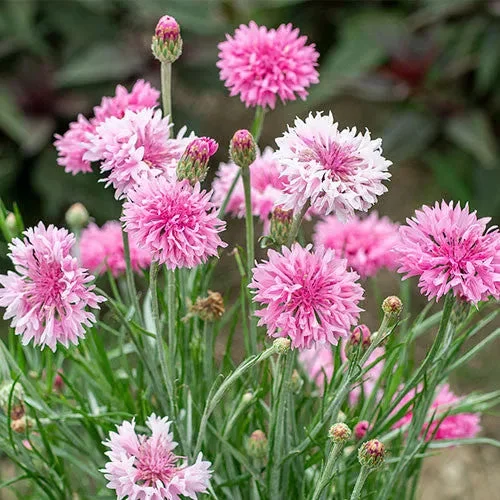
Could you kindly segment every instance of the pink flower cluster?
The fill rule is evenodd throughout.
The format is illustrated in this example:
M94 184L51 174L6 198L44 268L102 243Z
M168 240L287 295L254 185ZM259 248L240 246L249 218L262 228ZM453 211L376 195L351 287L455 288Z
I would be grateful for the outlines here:
M385 217L380 218L375 212L362 219L355 217L344 224L336 216L329 216L315 226L314 241L316 245L321 245L335 250L337 255L347 259L348 264L364 278L374 276L381 268L395 269L396 265L394 255L392 251L399 241L398 226Z
M76 122L72 122L68 131L62 136L57 134L55 144L58 154L58 164L65 167L65 171L74 175L81 172L92 172L90 161L83 158L90 145L90 139L95 132L97 126L110 117L122 118L126 110L137 111L146 108L152 108L157 106L160 93L147 82L140 80L135 83L130 93L122 86L118 84L114 97L104 97L99 106L94 107L94 117L86 119L83 115L79 115Z
M99 303L106 300L92 291L94 286L88 284L94 278L78 265L77 259L71 255L71 250L75 242L74 237L64 229L59 229L51 225L46 228L43 224L25 231L23 240L16 238L9 245L11 259L15 267L15 272L9 271L7 275L0 275L0 307L6 307L4 319L12 319L11 324L16 334L22 336L23 346L33 340L34 345L40 345L43 350L46 345L55 352L57 342L67 347L71 344L78 344L80 338L84 337L86 327L90 327L96 320L94 315L87 308L99 308Z
M202 459L202 453L199 454L194 464L190 465L181 457L176 455L173 451L177 446L170 431L171 422L167 417L161 418L153 414L145 421L152 435L138 434L135 428L135 421L129 422L125 421L117 428L117 432L110 432L109 439L103 443L110 450L106 452L109 460L102 471L108 482L107 487L115 491L118 499L141 500L180 500L181 496L197 499L197 493L203 493L207 491L212 472L210 469L211 463Z
M104 274L108 268L115 277L124 273L126 269L122 232L122 225L117 221L108 221L100 228L95 224L91 224L83 230L79 242L79 255L81 264L95 274ZM149 266L151 262L151 256L149 252L140 246L136 244L135 240L129 238L130 256L132 269L137 272Z
M433 207L423 206L412 219L407 219L407 226L399 227L400 244L396 246L395 253L400 273L406 273L405 279L412 276L419 276L419 286L426 297L439 299L451 290L459 298L474 304L491 296L497 299L500 297L500 234L497 228L486 229L490 218L477 219L476 212L470 213L468 205L461 209L459 202L454 206L453 202L447 203L443 201Z
M309 348L316 344L337 344L338 340L347 336L351 326L355 325L361 310L357 305L363 298L363 290L357 281L359 274L346 270L347 262L334 256L334 252L320 247L312 252L312 244L304 248L295 243L291 249L283 246L281 254L274 250L268 250L268 260L258 264L253 270L253 279L249 287L255 291L254 301L259 303L265 307L254 314L261 318L258 325L267 327L269 337L290 337L293 348Z
M219 44L220 53L217 65L220 69L220 77L231 91L230 96L239 95L246 106L258 106L274 108L278 97L284 102L296 99L296 95L304 100L308 94L307 89L311 84L318 83L317 60L319 56L314 45L306 45L307 38L299 35L299 30L293 28L291 24L278 26L278 29L268 29L251 21L248 26L242 25L235 31L234 36L226 35L226 41Z

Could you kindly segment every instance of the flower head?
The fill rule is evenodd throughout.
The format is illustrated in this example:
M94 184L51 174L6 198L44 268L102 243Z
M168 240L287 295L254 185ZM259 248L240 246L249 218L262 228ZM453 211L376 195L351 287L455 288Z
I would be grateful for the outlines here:
M126 267L122 231L122 225L117 221L108 221L100 229L97 225L92 224L82 231L81 237L79 242L80 260L83 266L95 274L104 274L108 268L115 277L125 273ZM147 250L137 244L133 238L129 238L131 267L136 272L149 266L151 262L151 255Z
M450 290L458 297L468 302L475 303L486 299L491 295L496 298L500 298L500 234L497 228L486 229L487 223L492 219L488 218L478 219L475 211L470 214L468 204L462 209L458 203L454 206L453 202L447 203L443 201L431 207L423 206L412 219L407 219L407 226L402 226L399 230L401 243L395 248L397 262L399 266L398 272L406 274L405 278L418 275L420 289L430 299L435 297L437 301Z
M350 428L343 422L339 422L330 427L329 432L329 436L334 443L346 443L350 439L352 432Z
M248 439L247 443L247 447L249 455L253 458L262 459L266 457L268 452L268 440L266 434L261 430L255 430Z
M318 222L315 228L314 240L316 245L323 245L327 248L333 248L339 256L347 259L349 265L364 278L373 276L382 268L395 269L396 265L392 250L399 240L397 225L393 223L386 217L379 218L378 213L371 213L368 217L361 219L356 216L346 222L342 222L335 216L328 216L322 221Z
M206 261L210 256L217 256L217 248L227 246L220 238L218 233L225 229L225 222L218 218L213 203L209 202L211 194L200 190L200 184L191 187L188 181L168 181L164 176L145 180L133 190L129 192L128 199L124 204L124 214L122 220L131 239L151 254L153 260L166 265L168 269L192 268Z
M97 308L104 299L92 292L94 286L88 283L93 279L86 270L79 267L77 260L70 252L75 240L65 229L59 229L51 225L47 227L41 224L25 231L23 240L16 238L9 245L11 259L15 267L15 272L10 272L6 275L0 275L0 307L5 307L4 319L12 319L11 324L16 334L23 337L22 341L25 346L32 340L34 345L47 346L55 352L57 342L67 347L70 343L78 344L79 339L84 337L86 327L90 327L95 321L95 317L86 307Z
M372 140L369 132L357 133L356 128L340 130L331 113L325 116L321 113L311 114L303 121L297 117L293 128L289 128L276 142L279 148L276 152L276 157L283 166L284 193L279 202L286 208L298 211L308 202L319 215L327 215L334 212L341 221L351 218L355 211L367 211L387 189L382 183L390 177L388 170L391 163L382 156L381 139Z
M361 465L370 469L376 469L380 468L383 464L385 459L386 451L384 444L378 440L374 439L369 441L362 444L358 451L358 458Z
M181 56L183 45L183 41L180 32L180 28L175 18L164 14L159 20L155 29L155 33L152 38L152 51L154 56L163 63L171 63L177 60Z
M257 145L251 133L247 129L242 129L235 132L230 143L230 157L235 164L239 167L246 168L250 166L255 161L257 152Z
M348 334L351 326L355 324L361 310L357 305L363 297L363 290L357 281L359 275L346 269L346 261L335 257L333 251L321 247L312 252L312 244L304 248L295 243L291 249L282 246L282 253L272 250L267 251L269 260L258 264L253 270L253 280L249 286L255 290L254 300L265 307L255 313L260 318L259 325L267 326L269 337L290 337L293 348L308 348L317 343L337 344L339 338L345 338Z
M231 91L231 96L239 95L246 106L258 106L274 108L278 97L284 102L296 99L296 95L304 100L308 94L307 89L311 84L318 83L318 73L315 69L319 55L315 49L314 44L306 45L307 37L299 35L299 30L293 28L291 24L278 26L278 29L268 29L251 21L248 26L242 25L235 31L234 36L226 35L226 41L219 44L219 60L217 65L220 69L220 77Z
M114 196L118 199L123 198L132 188L146 177L164 176L170 179L175 179L177 164L186 147L194 137L184 137L187 128L182 128L176 138L170 138L172 125L167 117L162 119L161 111L148 108L137 112L126 111L123 118L112 117L100 124L91 140L91 146L83 158L101 162L101 172L107 173L106 186L112 185L116 191Z
M195 139L189 143L182 155L176 169L178 180L188 179L193 186L197 182L202 182L206 177L208 170L208 164L210 157L217 152L218 146L217 142L213 139L205 137Z
M186 496L193 499L197 499L197 494L206 492L212 472L210 469L211 463L202 459L202 453L199 454L194 464L188 465L184 458L173 453L178 444L173 441L173 435L170 431L171 422L167 417L161 418L153 414L145 421L152 435L138 434L135 428L135 422L124 422L118 427L116 432L110 432L109 439L103 443L110 450L106 452L109 460L101 471L108 481L107 487L116 491L117 497L121 499L126 497L130 500L139 500L147 498L151 500L180 500L181 496Z

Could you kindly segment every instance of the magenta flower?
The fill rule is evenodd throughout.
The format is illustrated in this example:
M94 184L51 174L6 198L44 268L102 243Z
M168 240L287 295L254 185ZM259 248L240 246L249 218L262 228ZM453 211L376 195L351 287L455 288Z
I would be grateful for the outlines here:
M347 259L348 264L364 278L374 276L381 268L396 269L395 257L392 250L399 241L398 226L385 217L380 218L376 212L363 219L356 217L344 224L336 216L329 216L317 223L315 230L314 241L316 245L323 245L327 248L334 249L337 255Z
M179 160L176 169L176 175L178 180L188 179L193 186L197 182L203 182L208 172L208 165L210 157L214 155L218 149L218 144L214 139L207 137L201 137L193 140L188 144Z
M405 279L412 276L419 276L419 287L426 296L438 300L450 290L459 298L472 303L487 300L490 295L497 299L500 297L500 234L497 228L486 229L490 218L477 219L476 212L469 213L468 203L462 210L459 203L455 205L442 201L440 206L437 201L433 208L426 206L416 212L412 219L407 219L407 226L400 227L399 231L401 243L395 248L396 261L399 265L398 273L406 273Z
M274 109L277 96L284 103L290 100L295 100L297 95L304 100L308 94L307 89L311 84L318 83L317 60L319 56L314 44L306 45L307 37L299 35L299 29L293 29L291 24L279 26L277 30L259 26L252 20L248 26L242 25L235 31L234 36L226 35L226 41L219 44L219 60L217 65L220 69L220 77L231 91L230 96L239 95L246 107L260 106Z
M100 228L94 224L90 224L87 228L83 230L79 241L80 261L82 265L96 275L104 274L108 268L115 277L125 273L126 267L121 224L117 221L108 221ZM133 239L129 238L130 256L132 269L137 272L149 266L151 262L151 256L149 252L137 244Z
M368 130L363 134L357 133L356 128L340 130L331 113L325 116L318 112L315 116L311 113L304 122L297 117L293 128L289 128L276 142L279 148L276 152L276 157L283 167L284 193L279 202L284 208L299 211L308 201L318 215L327 215L333 213L343 221L353 216L355 211L367 211L387 189L382 182L390 178L388 168L392 163L382 156L381 139L372 140Z
M94 116L88 120L80 114L77 121L70 123L70 128L63 136L56 134L56 140L54 144L58 152L58 164L65 167L65 171L74 175L81 172L86 173L92 171L91 162L83 157L90 147L90 138L95 132L97 126L111 116L121 118L127 109L134 111L138 111L145 108L157 106L160 93L147 82L140 80L135 83L130 93L122 86L118 84L114 97L103 97L100 106L94 107Z
M4 319L12 319L11 324L16 334L22 336L22 342L25 346L33 339L34 345L40 345L43 350L46 345L55 352L57 342L66 347L71 343L76 345L85 333L85 327L90 327L96 320L94 314L87 311L87 307L99 309L99 303L106 299L92 292L94 286L88 284L93 279L86 270L79 267L77 259L70 254L75 239L66 229L59 229L51 225L46 228L41 222L39 225L24 232L25 239L15 238L9 245L11 259L15 267L15 272L9 271L7 275L0 275L0 307L5 307Z
M218 218L214 204L210 202L211 192L201 191L199 183L192 188L188 181L169 181L163 177L146 179L135 189L129 192L129 198L124 204L124 214L122 220L131 239L151 254L153 260L166 265L168 269L192 268L206 261L209 257L218 255L217 248L227 246L220 238L218 233L224 230L226 223Z
M250 165L250 173L252 197L252 213L267 224L275 203L281 193L283 182L280 178L280 166L274 157L272 148L266 148L262 154ZM221 163L218 170L212 186L214 192L213 201L218 206L222 205L233 181L240 169L235 163ZM243 185L241 177L237 183L225 211L241 218L245 217L245 201Z
M125 421L117 428L117 432L110 432L109 439L103 443L110 450L106 452L109 460L102 471L108 481L107 488L115 490L118 499L139 500L178 500L182 496L196 499L198 493L203 493L207 491L211 475L210 462L202 460L201 452L193 465L188 465L183 457L175 455L173 451L177 446L170 431L171 422L167 417L161 418L153 414L146 420L146 425L151 431L151 435L138 434L135 429L135 421L129 422Z
M440 387L428 413L428 419L434 418L431 424L425 423L422 430L422 435L427 440L461 439L474 438L481 431L480 420L480 415L477 413L455 413L453 410L460 402L462 398L455 395L451 390L449 384L445 384ZM413 405L411 405L406 415L396 422L392 427L396 429L410 424L413 417ZM410 390L403 398L395 410L395 413L415 398L415 390ZM422 386L418 386L418 392L422 391ZM443 419L444 414L451 413Z
M346 270L347 262L334 256L333 251L321 247L312 252L312 245L303 248L298 244L294 244L291 249L283 246L282 253L272 250L267 251L269 260L258 264L253 270L253 279L249 287L255 290L254 300L265 307L255 313L260 318L259 325L266 325L270 337L290 337L293 348L309 348L316 344L337 344L339 338L346 338L351 326L355 325L361 310L358 306L359 301L363 299L363 290L357 281L359 274Z

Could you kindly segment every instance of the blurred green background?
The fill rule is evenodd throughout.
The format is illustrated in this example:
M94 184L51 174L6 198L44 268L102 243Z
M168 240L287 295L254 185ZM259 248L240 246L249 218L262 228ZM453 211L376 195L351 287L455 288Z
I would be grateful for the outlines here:
M40 220L62 224L65 210L74 202L81 200L98 223L118 217L120 208L110 191L97 182L97 174L70 176L57 164L52 135L65 132L78 113L89 115L104 95L112 95L118 82L130 88L136 79L143 77L159 89L159 65L150 55L151 36L158 18L167 13L175 17L181 25L185 51L173 69L173 111L177 128L185 124L199 135L213 136L221 144L215 163L227 159L227 144L235 129L249 127L254 113L245 109L237 97L230 99L216 71L217 43L240 24L254 20L271 28L290 21L315 43L320 53L320 84L312 88L308 101L281 105L267 116L261 145L271 145L296 115L304 117L310 110L331 110L342 126L368 127L374 136L383 138L385 156L394 162L389 192L383 196L376 209L401 222L422 204L443 198L467 201L484 216L500 220L500 0L18 0L0 1L0 196L9 208L16 200L28 226ZM498 450L471 449L449 451L444 468L442 458L427 468L423 489L425 498L496 498L500 487L499 479L492 479L500 458ZM491 351L465 370L457 385L465 390L498 388L498 352ZM497 421L485 419L486 434L500 438ZM0 270L7 268L5 245L0 241ZM237 223L228 237L241 241ZM388 276L385 289L390 292L396 281ZM228 264L221 261L222 273Z

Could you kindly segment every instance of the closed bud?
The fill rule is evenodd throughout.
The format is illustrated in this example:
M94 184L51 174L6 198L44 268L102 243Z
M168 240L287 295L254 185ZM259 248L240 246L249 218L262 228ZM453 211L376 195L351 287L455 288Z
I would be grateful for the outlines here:
M242 398L242 402L246 404L252 401L253 397L253 393L251 392L247 392L243 394Z
M241 129L236 132L230 142L230 157L235 164L242 168L247 168L255 161L257 152L257 147L254 139L251 133L245 129Z
M247 445L248 453L252 458L261 459L266 458L268 451L268 440L266 434L261 430L255 430L248 439Z
M294 393L299 393L301 390L304 382L298 371L295 368L292 373L291 380L291 388Z
M329 430L329 436L334 443L346 443L350 438L352 433L350 428L346 424L342 422L338 422L332 426Z
M19 232L16 219L15 214L11 212L9 212L6 217L5 220L5 224L8 230L12 236L16 236Z
M293 210L284 210L280 207L275 207L272 212L270 226L270 236L275 244L281 246L287 243L292 225L293 221Z
M362 324L363 325L359 325L352 331L346 344L346 354L348 358L355 349L360 348L365 351L371 344L371 333L369 329L366 325Z
M152 41L152 45L151 47L154 57L163 63L172 63L178 59L182 53L183 41L180 32L180 28L175 18L165 15L158 21Z
M81 203L75 203L68 209L65 215L65 219L67 224L72 231L79 231L87 225L89 221L89 214L85 206Z
M368 431L370 427L370 425L368 421L364 420L357 423L354 428L354 433L355 437L357 440L361 440L364 438Z
M358 458L361 465L370 469L375 469L379 468L383 465L386 453L385 446L381 441L375 439L363 443L359 449L358 454Z
M291 340L288 338L278 338L274 340L273 345L276 352L281 355L285 354L290 350L291 346Z
M177 176L178 180L187 179L193 185L198 182L202 182L206 177L208 170L208 164L210 157L214 155L218 149L218 145L216 141L207 137L202 137L193 140L186 148L177 165Z
M397 319L400 315L403 309L403 304L401 300L396 296L390 296L383 300L382 309L385 315L392 319Z
M15 420L11 420L11 428L14 432L19 433L25 433L27 429L32 428L34 423L33 419L25 415L24 415L20 418Z

